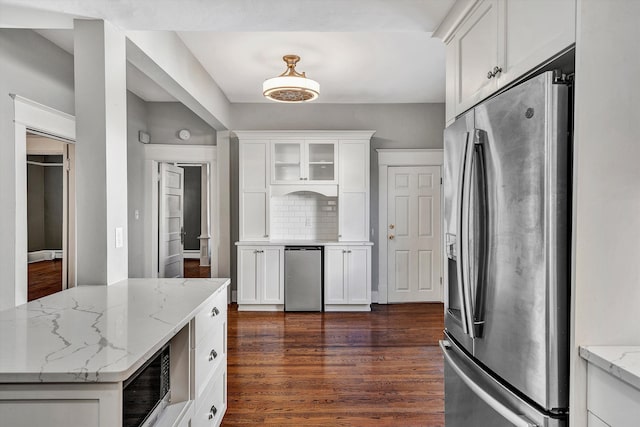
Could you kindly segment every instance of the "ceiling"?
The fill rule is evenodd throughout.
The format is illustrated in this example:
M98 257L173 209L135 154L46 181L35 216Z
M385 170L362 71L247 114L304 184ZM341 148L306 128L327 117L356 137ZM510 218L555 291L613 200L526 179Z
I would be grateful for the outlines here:
M233 103L252 102L268 102L261 95L263 81L284 72L283 54L296 54L302 57L297 68L321 84L319 103L444 103L445 79L445 50L441 41L430 36L453 4L454 0L118 0L0 0L1 3L105 19L126 30L170 30L176 32ZM137 70L133 70L127 80L132 91L148 101L173 100L171 96ZM57 44L64 44L49 30L40 33Z

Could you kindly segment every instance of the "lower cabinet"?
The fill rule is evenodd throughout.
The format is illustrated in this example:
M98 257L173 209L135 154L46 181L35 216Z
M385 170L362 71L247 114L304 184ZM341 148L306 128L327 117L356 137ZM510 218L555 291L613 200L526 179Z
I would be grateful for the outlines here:
M238 246L237 266L238 294L238 310L268 311L284 309L284 246Z
M587 371L587 395L588 427L637 427L640 416L640 389L610 374L599 367L589 363Z
M326 246L324 252L324 279L325 311L369 311L371 302L371 246L346 245L344 246Z

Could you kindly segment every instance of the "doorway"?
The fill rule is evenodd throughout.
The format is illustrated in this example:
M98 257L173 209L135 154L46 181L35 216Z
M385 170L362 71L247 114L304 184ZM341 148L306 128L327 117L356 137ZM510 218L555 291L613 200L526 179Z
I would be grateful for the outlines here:
M405 302L441 302L443 297L442 281L443 247L441 234L442 226L442 189L441 170L444 158L442 149L378 149L378 233L376 245L378 258L378 302L383 304Z
M170 277L217 277L217 256L219 244L219 223L217 219L217 183L216 146L190 145L181 146L165 144L147 144L145 148L145 196L146 200L144 240L150 243L144 255L145 277L162 277L167 275L160 270L165 259L168 263L180 259L183 265L177 268L178 275L171 272ZM163 164L170 166L173 183L170 187L181 187L182 195L163 196L161 169ZM191 208L198 210L198 203L187 201L193 196L200 194L199 217L189 212ZM173 218L170 225L169 217L164 221L161 209L166 211L173 210L168 216ZM198 172L200 176L200 189L189 183L197 179ZM172 199L170 209L167 208L168 199ZM168 258L169 252L173 252L173 259ZM174 188L164 193L176 192ZM181 256L174 256L179 249ZM172 242L170 249L167 242Z
M441 257L440 236L441 232L440 221L440 185L441 171L439 166L400 166L389 168L387 190L387 226L388 302L438 302L442 299L440 282L441 266L438 261Z
M27 206L27 300L31 301L69 288L70 265L69 237L70 200L73 200L73 163L74 146L64 139L60 139L28 129L26 133L26 161L27 177L26 184Z

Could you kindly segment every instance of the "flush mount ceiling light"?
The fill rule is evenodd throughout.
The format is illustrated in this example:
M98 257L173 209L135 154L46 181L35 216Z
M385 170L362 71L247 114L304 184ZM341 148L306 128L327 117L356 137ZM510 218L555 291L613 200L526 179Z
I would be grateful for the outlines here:
M263 84L263 95L268 98L275 101L289 103L295 103L311 101L317 98L319 94L319 83L311 79L307 78L304 72L298 73L295 69L296 64L301 58L296 55L285 55L283 58L287 65L287 70L279 76L266 80Z

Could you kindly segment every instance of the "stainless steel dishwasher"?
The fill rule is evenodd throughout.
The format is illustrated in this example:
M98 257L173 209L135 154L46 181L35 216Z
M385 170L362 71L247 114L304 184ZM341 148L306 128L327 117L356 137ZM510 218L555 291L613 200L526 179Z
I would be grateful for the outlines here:
M314 246L291 246L285 248L285 311L322 311L322 286L323 282L322 253L322 247Z

